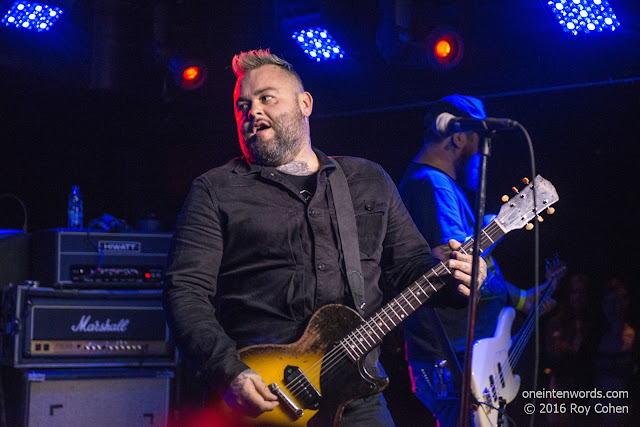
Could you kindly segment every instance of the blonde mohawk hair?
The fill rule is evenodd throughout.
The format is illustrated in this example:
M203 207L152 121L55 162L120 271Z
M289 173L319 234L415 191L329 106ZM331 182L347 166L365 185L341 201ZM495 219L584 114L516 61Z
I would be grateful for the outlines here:
M269 48L265 49L252 50L245 52L241 52L235 55L232 60L232 68L236 78L239 78L248 72L266 65L274 65L279 67L285 71L294 78L299 85L301 91L304 91L304 87L301 79L290 63L274 54L271 53Z

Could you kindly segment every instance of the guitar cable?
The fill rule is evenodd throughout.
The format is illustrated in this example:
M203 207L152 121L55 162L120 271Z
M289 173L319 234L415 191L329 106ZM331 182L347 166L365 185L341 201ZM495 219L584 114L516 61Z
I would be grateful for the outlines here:
M507 409L496 407L486 402L480 401L478 399L477 404L482 405L489 407L489 408L497 411L507 418L509 420L510 426L517 426L516 422L513 418L509 416L506 410ZM480 410L479 407L478 410Z
M534 227L534 308L535 312L534 319L535 323L534 358L533 383L532 387L534 391L534 397L538 387L538 375L540 360L540 342L539 319L540 315L539 306L539 279L539 267L540 263L539 258L539 227ZM535 154L532 141L528 132L524 126L517 122L516 126L524 135L528 145L530 158L531 174L533 180L536 176ZM537 204L536 195L537 192L534 184L532 189L534 217L537 218L536 211ZM531 415L529 423L530 427L534 427L535 423L535 412ZM535 396L532 402L535 406Z

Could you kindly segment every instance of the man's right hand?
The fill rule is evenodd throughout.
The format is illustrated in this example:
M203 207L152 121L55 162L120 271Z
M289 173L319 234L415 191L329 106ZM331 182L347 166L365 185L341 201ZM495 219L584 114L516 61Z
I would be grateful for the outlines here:
M227 405L233 410L251 417L256 417L264 412L273 410L279 404L277 396L272 393L258 373L249 368L238 375L232 382L224 395L224 399Z

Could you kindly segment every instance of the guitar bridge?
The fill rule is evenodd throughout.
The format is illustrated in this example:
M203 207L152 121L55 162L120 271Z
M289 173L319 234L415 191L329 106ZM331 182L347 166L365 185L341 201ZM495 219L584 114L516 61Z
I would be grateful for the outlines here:
M275 383L271 383L268 387L271 392L277 396L285 410L287 412L291 415L294 420L298 419L304 415L304 410L296 405L294 401Z
M295 398L302 403L305 408L315 410L319 408L322 396L319 392L303 373L299 367L290 365L285 368L283 382L287 387L292 388L295 384L296 394Z

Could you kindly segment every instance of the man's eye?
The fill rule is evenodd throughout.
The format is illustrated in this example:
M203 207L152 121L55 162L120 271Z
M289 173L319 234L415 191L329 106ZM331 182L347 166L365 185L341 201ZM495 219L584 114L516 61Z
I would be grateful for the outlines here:
M238 104L237 106L237 110L240 111L246 111L248 108L248 104Z
M266 102L272 100L274 97L270 95L266 95L262 97L263 102Z

